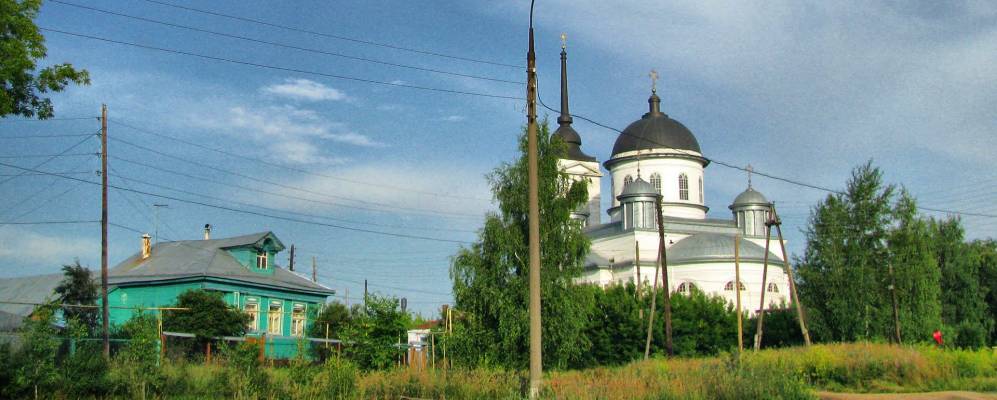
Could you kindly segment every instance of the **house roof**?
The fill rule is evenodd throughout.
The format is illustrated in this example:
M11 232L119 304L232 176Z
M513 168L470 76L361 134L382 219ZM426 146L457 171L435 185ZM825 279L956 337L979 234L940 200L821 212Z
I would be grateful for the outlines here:
M157 282L196 277L211 277L237 281L249 284L273 287L296 291L327 295L335 293L331 289L278 266L274 266L272 275L253 272L238 262L226 249L244 246L259 246L269 237L277 247L282 250L283 246L271 232L260 232L253 234L221 239L161 242L153 246L150 257L142 260L141 253L136 253L113 268L109 272L109 285L126 285Z
M64 277L61 273L30 276L0 279L0 331L12 331L21 325L21 320L31 314L36 307L32 304L11 304L3 302L32 303L43 303L53 296L54 290Z

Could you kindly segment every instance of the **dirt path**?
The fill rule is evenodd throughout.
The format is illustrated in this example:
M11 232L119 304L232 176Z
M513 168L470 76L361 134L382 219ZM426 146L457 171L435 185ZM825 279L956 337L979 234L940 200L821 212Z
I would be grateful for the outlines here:
M947 391L945 392L917 393L881 394L854 394L842 393L818 392L818 396L823 400L924 400L997 400L997 395L971 392L957 391Z

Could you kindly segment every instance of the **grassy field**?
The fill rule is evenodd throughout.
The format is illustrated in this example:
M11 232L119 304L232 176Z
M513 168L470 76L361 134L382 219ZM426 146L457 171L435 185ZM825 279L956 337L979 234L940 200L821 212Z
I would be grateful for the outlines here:
M925 346L895 346L883 344L853 343L749 352L740 357L733 355L692 359L657 359L632 363L624 366L573 371L554 371L546 374L544 398L561 399L816 399L816 391L889 393L958 390L997 392L997 354L992 350L970 351L937 349ZM525 372L483 369L441 371L414 371L406 369L360 373L347 363L332 363L319 367L262 368L257 386L247 377L235 378L231 369L216 365L173 364L165 368L166 375L176 375L174 381L186 375L188 384L180 391L167 390L161 394L192 397L395 399L404 398L435 399L520 399L526 384Z

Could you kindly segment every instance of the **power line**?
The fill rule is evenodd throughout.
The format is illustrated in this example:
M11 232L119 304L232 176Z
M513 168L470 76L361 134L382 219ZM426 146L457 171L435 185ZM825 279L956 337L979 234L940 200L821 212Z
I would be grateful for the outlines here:
M149 135L168 139L191 146L214 152L236 158L251 160L265 165L324 178L355 184L388 189L429 196L456 198L475 200L491 201L491 199L469 196L464 196L453 194L444 194L433 192L424 191L416 189L375 183L325 174L307 170L269 161L261 158L238 154L189 141L173 136L140 128L114 119L109 119L109 122L131 129L137 132L144 133Z
M403 238L455 243L464 244L469 244L468 242L459 240L389 232L345 226L274 215L248 210L239 209L222 205L218 205L138 190L128 189L113 185L108 185L109 188L117 189L159 198L170 200L239 213L287 221L365 233ZM88 183L94 185L101 185L100 183L63 175L49 174L71 180ZM44 172L1 162L0 165L31 172Z
M105 38L101 37L42 27L38 28L43 31L58 33L71 36L147 49L199 58L267 69L304 74L336 79L347 80L387 86L399 87L433 92L515 100L522 100L518 97L492 94L451 89L447 89L393 82L389 82L363 78L307 70L238 60L154 46Z
M378 212L395 213L407 211L411 213L435 215L466 217L479 218L481 215L414 208L351 198L300 188L261 178L247 175L242 173L217 167L160 151L119 138L114 138L115 141L143 150L156 154L200 167L205 168L251 180L265 183L287 189L319 196L335 199L349 201L381 207L384 207L388 209L382 209L337 203L328 203L332 205Z
M0 181L0 186L8 182L33 170L41 167L55 159L58 156L53 156L35 165L29 170L23 170L22 168L22 173L19 174ZM86 142L91 137L86 137L62 151L60 154L65 154ZM50 174L42 171L33 171L36 172L40 172L43 174Z
M95 223L99 223L99 220L59 220L57 221L42 221L20 222L0 222L0 225L46 225L69 224L78 224Z
M58 118L36 119L14 119L0 118L0 123L11 122L42 122L59 121L82 120L86 120L93 119L99 117L90 116L92 117L76 117Z
M421 54L464 61L498 66L514 68L520 68L522 66L491 61L451 55L433 51L423 50L360 39L320 32L273 23L265 21L242 17L201 9L194 8L156 0L143 0L152 3L199 13L237 20L272 27L303 33L311 34L334 39L399 50Z
M50 157L54 158L61 157L93 156L97 153L60 153L58 154L34 154L12 155L0 155L0 159L10 159L33 158L43 158Z
M840 195L847 195L844 191L829 188L792 179L752 170L713 158L709 158L702 155L675 148L651 139L640 137L609 126L577 114L569 113L572 117L586 121L600 127L647 142L661 146L663 148L675 151L686 155L697 156L709 162L733 169L746 172L791 184L794 185ZM997 214L989 214L950 210L935 208L923 207L919 206L918 209L943 213L974 216L992 218L997 218ZM561 112L548 106L540 99L538 89L538 101L545 108L553 112Z
M75 137L93 136L93 134L43 134L41 135L22 135L4 136L0 136L0 140L7 139L24 139L47 138Z
M367 58L348 55L340 53L264 40L238 35L215 31L132 15L58 0L49 0L51 2L93 11L146 22L183 29L246 41L307 52L344 58L353 60L434 73L490 81L515 84L525 84L520 82L496 78L421 67L410 65L390 62Z

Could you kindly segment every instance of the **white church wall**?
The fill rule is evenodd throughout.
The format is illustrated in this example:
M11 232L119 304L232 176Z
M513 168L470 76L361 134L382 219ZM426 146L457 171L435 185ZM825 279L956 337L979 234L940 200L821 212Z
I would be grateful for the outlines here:
M690 206L666 204L662 212L667 216L702 219L706 218L706 212L701 206L705 203L700 198L700 183L703 178L703 165L696 161L682 158L668 158L649 156L640 160L640 176L645 180L650 182L652 174L657 173L661 176L661 186L663 198L663 202L687 204ZM633 179L637 178L638 162L634 159L611 165L613 199L612 197L612 207L619 206L619 201L616 197L622 192L625 177L629 176ZM682 173L688 177L688 200L681 200L679 190L679 177Z

